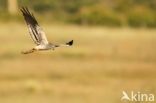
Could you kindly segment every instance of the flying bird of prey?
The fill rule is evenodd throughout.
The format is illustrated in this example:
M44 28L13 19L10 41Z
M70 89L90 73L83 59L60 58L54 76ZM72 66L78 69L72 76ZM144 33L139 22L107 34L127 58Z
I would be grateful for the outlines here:
M70 41L65 44L55 44L49 43L46 37L45 33L41 27L39 25L33 14L29 12L28 8L26 7L21 7L20 10L21 11L23 15L25 20L28 27L29 33L32 39L36 45L35 47L30 50L21 52L24 54L33 53L35 51L48 50L52 49L53 51L56 47L67 46L72 46L73 42L73 40Z

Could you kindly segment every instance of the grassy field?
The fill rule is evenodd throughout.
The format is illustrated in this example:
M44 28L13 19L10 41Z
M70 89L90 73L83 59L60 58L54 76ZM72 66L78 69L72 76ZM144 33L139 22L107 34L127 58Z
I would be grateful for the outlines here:
M19 52L29 49L34 46L28 34L27 28L25 24L9 23L1 23L0 26L0 96L0 103L121 103L120 99L122 95L122 90L129 91L139 91L145 93L151 93L156 94L156 30L152 29L144 29L116 28L94 27L88 27L69 25L57 25L43 24L43 28L46 32L49 40L55 43L63 43L72 39L74 40L74 46L70 48L59 48L54 51L37 52L32 54L27 55L23 55Z

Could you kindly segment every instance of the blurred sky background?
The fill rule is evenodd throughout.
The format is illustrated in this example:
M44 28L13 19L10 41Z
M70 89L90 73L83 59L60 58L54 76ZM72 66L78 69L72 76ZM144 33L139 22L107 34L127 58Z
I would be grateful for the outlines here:
M156 17L156 0L0 0L0 80L0 103L121 103L122 92L123 90L129 93L132 91L136 92L156 94ZM29 35L26 24L19 9L22 6L27 6L34 15L45 32L49 41L53 43L64 43L72 39L74 40L74 45L69 48L59 48L54 51L37 52L27 55L22 55L21 51L29 49L35 46Z

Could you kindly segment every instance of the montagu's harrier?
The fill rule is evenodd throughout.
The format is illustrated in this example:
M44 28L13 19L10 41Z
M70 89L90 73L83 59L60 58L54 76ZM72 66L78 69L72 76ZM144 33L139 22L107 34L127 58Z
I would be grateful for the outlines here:
M33 14L29 12L28 8L26 7L21 7L20 9L23 15L25 20L28 27L29 33L32 39L36 45L35 47L30 50L21 52L24 54L33 53L35 51L48 50L52 49L53 51L56 47L67 46L72 46L73 42L73 40L70 41L65 44L55 44L49 43L43 30L39 25Z

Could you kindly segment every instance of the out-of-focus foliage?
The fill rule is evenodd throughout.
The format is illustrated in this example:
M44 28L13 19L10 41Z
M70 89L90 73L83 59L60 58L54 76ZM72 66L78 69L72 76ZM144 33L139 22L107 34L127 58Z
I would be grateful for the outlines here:
M19 6L23 5L26 6L30 7L40 14L44 14L48 19L49 17L48 21L51 18L56 19L54 20L64 21L68 23L84 24L91 25L97 25L116 26L123 26L128 25L134 27L156 27L156 0L30 0L18 0L19 2ZM6 4L6 0L0 0L0 11L5 10Z

